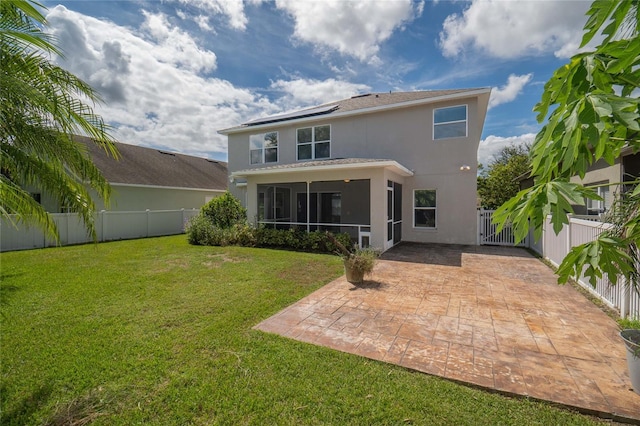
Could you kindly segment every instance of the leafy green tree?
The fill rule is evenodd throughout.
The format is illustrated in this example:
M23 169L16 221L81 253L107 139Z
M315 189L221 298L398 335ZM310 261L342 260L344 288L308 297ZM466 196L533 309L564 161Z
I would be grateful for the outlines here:
M504 147L487 167L482 169L482 173L478 178L478 195L480 199L482 207L489 209L496 209L509 199L517 194L520 188L519 183L517 178L525 174L530 171L529 158L529 151L530 147L527 145L514 145Z
M228 190L223 195L212 199L201 208L201 213L211 221L215 227L224 229L232 227L237 224L242 224L246 222L246 209L241 205L240 201L233 196Z
M532 148L532 176L535 182L534 186L519 193L499 208L494 217L500 227L511 222L518 240L524 238L530 226L534 228L534 235L539 239L546 216L550 215L554 230L557 234L568 221L568 215L573 212L570 204L582 204L585 198L600 200L594 189L575 183L569 183L569 177L576 175L583 177L589 166L601 158L612 164L626 146L636 152L640 149L639 100L637 95L640 84L640 19L639 0L614 1L595 0L590 7L581 46L585 47L598 33L604 39L594 50L574 55L568 63L557 70L546 84L542 99L534 108L539 122L547 121L538 134ZM604 272L614 285L617 281L617 274L623 275L631 285L637 285L637 247L640 240L639 185L627 197L625 208L618 210L627 214L617 214L615 231L604 231L596 241L573 248L559 267L559 282L566 282L569 276L584 271L593 284Z
M62 54L51 38L43 29L47 23L38 3L25 0L1 0L0 6L0 217L10 219L10 214L16 214L20 222L37 225L57 239L57 229L50 215L30 195L24 187L35 186L57 197L62 205L79 214L95 240L94 215L95 205L90 194L92 188L107 203L110 193L110 186L89 158L86 148L73 140L73 134L82 134L90 137L112 156L117 157L117 151L108 132L108 127L92 108L101 98L90 86L52 62L51 56Z

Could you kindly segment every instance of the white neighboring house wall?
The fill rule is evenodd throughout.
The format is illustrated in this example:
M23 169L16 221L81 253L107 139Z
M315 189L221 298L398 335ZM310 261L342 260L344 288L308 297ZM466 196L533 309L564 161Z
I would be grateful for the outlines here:
M221 190L190 188L166 187L143 185L123 184L111 183L112 191L111 201L107 209L111 211L131 211L158 210L190 209L194 208L198 209L212 199L223 194L226 190ZM101 210L105 209L104 203L100 200L97 204L97 209Z
M170 187L115 183L111 183L112 193L110 202L107 207L94 190L89 191L96 205L96 211L106 210L113 211L173 210L200 208L210 200L224 194L225 190L194 188ZM53 197L49 194L33 188L27 190L33 194L39 194L41 204L49 213L66 213L64 207Z

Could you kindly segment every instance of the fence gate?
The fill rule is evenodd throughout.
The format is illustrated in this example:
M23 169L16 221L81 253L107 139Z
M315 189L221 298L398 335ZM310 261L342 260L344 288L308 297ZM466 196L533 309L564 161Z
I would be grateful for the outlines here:
M528 236L516 246L515 241L515 237L512 228L509 226L505 226L498 234L497 229L497 225L493 224L492 219L495 210L490 210L480 209L478 212L478 220L479 242L480 245L492 245L507 246L528 247Z

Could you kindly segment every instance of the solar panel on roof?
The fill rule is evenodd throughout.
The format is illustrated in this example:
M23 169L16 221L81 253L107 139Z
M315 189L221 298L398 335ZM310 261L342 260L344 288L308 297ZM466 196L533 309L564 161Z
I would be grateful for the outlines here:
M324 114L331 112L338 108L338 105L328 105L330 106L325 106L314 108L283 114L276 115L265 117L260 118L246 122L244 125L253 125L270 123L275 122L288 120L292 119Z

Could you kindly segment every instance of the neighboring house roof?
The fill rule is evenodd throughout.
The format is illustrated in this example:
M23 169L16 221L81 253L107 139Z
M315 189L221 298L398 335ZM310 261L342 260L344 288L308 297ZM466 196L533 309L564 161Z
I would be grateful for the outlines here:
M90 138L77 136L75 139L85 145L94 163L100 170L109 183L113 184L197 189L218 190L223 191L227 189L227 163L209 159L116 142L115 144L120 154L120 158L116 160L107 154L100 146L91 142Z
M304 121L320 117L337 117L361 114L411 106L452 99L490 92L491 88L475 88L471 89L460 89L425 91L374 93L353 96L353 97L293 112L255 119L239 126L221 130L218 133L227 135L252 128L259 128L287 121L292 122Z
M391 168L403 176L413 176L413 172L394 160L388 159L347 158L337 158L339 159L318 160L276 165L249 169L233 172L231 176L238 177L244 177L250 175L274 173L281 173L296 172L302 169L306 172L311 171L318 171L342 169L369 168L378 168L380 167Z

